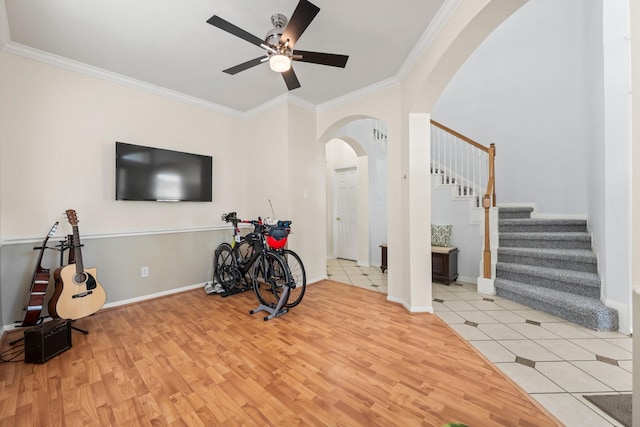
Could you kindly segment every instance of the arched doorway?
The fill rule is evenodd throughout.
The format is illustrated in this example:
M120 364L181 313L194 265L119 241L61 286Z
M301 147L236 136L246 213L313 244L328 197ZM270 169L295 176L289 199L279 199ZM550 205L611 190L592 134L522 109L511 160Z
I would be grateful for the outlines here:
M373 288L386 293L386 277L380 268L381 264L381 245L386 242L387 214L386 188L387 184L386 169L386 142L385 127L382 122L368 118L355 118L336 131L333 138L326 143L327 239L328 276L334 280Z

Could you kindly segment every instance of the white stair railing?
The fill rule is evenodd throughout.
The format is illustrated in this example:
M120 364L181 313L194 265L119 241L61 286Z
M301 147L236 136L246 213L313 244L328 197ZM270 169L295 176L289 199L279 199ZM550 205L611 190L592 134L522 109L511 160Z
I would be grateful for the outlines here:
M476 197L476 207L482 207L485 211L485 232L483 258L484 269L483 274L484 278L492 278L490 242L490 228L489 211L491 206L496 207L495 180L495 148L494 143L487 147L431 119L431 172L442 174L443 184L457 184L459 196L467 195Z
M431 171L442 175L442 184L457 184L457 196L475 196L475 207L481 207L481 200L489 175L488 152L477 147L433 124L431 124Z

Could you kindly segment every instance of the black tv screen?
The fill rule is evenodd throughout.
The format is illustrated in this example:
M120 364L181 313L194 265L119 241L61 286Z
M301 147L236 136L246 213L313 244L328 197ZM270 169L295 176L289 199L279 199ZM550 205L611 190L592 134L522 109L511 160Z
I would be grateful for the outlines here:
M130 144L116 141L116 200L145 201L187 201L212 202L212 157L208 156Z

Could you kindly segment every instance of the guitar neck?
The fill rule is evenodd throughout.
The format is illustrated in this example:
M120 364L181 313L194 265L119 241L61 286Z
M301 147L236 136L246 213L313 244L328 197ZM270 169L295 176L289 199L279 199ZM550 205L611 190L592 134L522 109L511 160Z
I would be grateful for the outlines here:
M73 247L74 259L76 267L76 273L82 273L84 270L81 250L81 246L78 226L73 224Z
M67 264L74 264L75 262L75 253L73 235L68 233L66 241L66 248L64 249L70 249L68 255L68 259Z

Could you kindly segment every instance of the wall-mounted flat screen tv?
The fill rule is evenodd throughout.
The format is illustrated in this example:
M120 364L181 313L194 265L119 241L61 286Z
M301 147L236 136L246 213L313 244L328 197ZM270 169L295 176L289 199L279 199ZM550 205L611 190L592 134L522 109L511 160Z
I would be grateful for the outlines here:
M207 156L163 149L116 142L116 200L143 201L181 201L212 202L212 178L213 160L211 156Z

